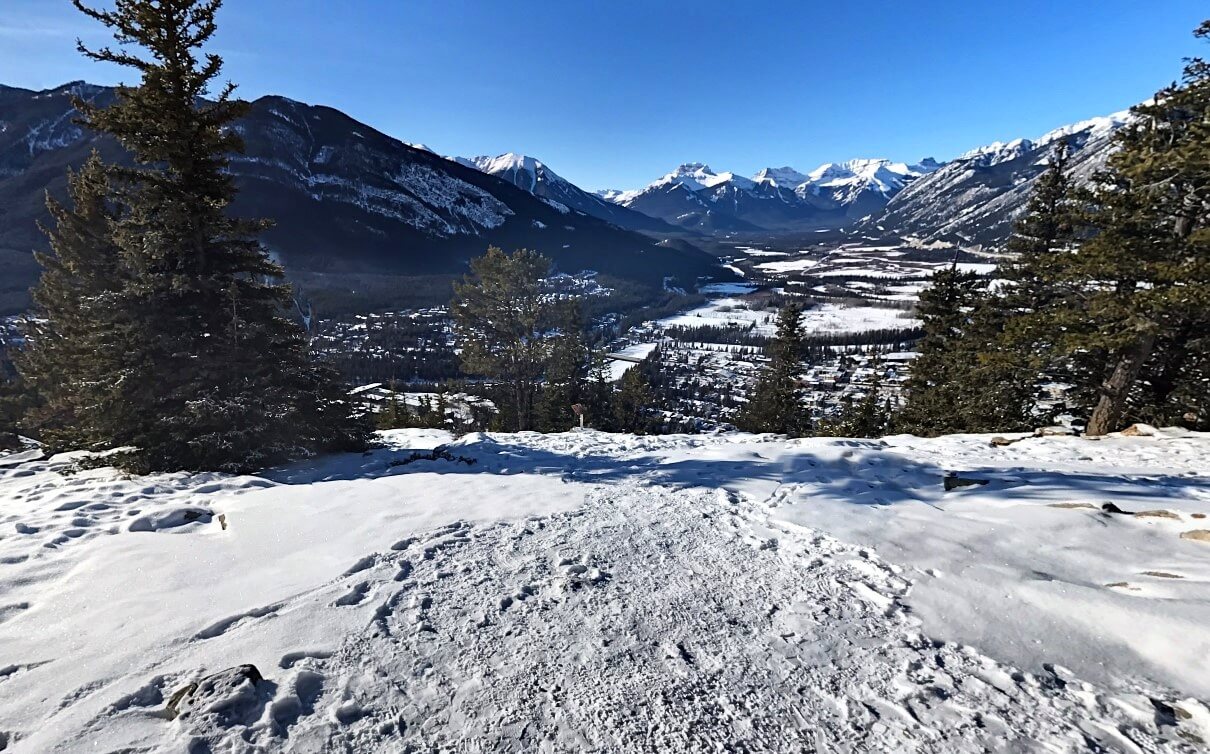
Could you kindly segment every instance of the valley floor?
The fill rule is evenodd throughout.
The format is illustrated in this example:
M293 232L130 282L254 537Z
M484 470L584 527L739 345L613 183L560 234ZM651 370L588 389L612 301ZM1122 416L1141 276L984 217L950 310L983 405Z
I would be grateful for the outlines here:
M640 437L594 433L447 436L435 431L386 432L384 448L245 477L175 474L131 479L109 469L71 471L69 457L0 456L0 751L600 751L1197 751L1210 739L1210 549L1210 461L1210 436L1167 429L1144 437L1031 437L996 448L984 437L789 440L747 435ZM942 479L950 471L975 484L945 492ZM439 444L451 455L424 455Z

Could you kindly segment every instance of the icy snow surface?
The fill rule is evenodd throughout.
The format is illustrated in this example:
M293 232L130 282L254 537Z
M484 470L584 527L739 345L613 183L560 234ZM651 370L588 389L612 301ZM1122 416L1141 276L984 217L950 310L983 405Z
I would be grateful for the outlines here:
M0 456L0 741L5 752L134 751L677 751L1196 751L1210 736L1210 545L1180 534L1210 527L1210 436L1169 430L1145 437L1029 438L996 448L984 437L789 440L745 435L638 437L597 433L473 435L445 445L454 460L417 460L416 451L450 441L440 431L387 432L386 447L242 477L180 474L131 477L107 469L73 472L65 457ZM200 684L180 717L164 713L172 694L207 675L252 662L265 678L255 684L234 673ZM949 471L987 483L943 492Z

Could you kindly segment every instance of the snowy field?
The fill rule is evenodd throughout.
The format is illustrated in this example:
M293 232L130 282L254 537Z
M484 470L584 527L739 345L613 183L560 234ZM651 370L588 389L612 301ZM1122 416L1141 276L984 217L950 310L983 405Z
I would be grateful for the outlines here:
M767 262L756 265L756 268L765 272L776 273L780 273L804 270L819 264L819 260L815 259L798 259L796 260Z
M985 437L784 440L746 435L639 437L595 433L474 435L448 443L449 457L416 455L450 439L436 431L404 430L385 434L386 447L247 476L168 474L134 478L108 469L73 471L68 457L0 456L0 749L10 752L463 751L485 752L1030 751L1194 752L1210 739L1210 540L1210 442L1210 435L1168 430L1141 437L1030 437L996 448ZM946 492L942 480L952 471L973 484Z
M875 307L859 307L828 303L815 306L805 311L802 320L805 334L835 333L855 333L881 329L904 329L918 326L918 320L902 316L907 313L903 310ZM663 328L678 326L692 327L705 326L724 327L729 326L753 326L753 333L772 337L776 332L777 310L764 309L752 310L744 299L727 297L713 300L702 306L658 321Z
M803 315L803 331L808 334L837 333L855 333L881 329L905 329L919 326L919 321L903 310L874 307L852 307L828 303L818 305L805 311Z
M744 326L755 325L754 333L772 336L775 332L776 310L752 310L744 299L732 297L724 297L712 300L701 306L657 321L658 325L666 328L675 326L696 327L704 326L723 327L734 325Z
M658 343L642 343L633 345L611 354L606 357L609 361L609 380L615 382L620 381L628 370L638 365L635 362L616 358L614 357L624 357L628 359L646 359L657 347Z

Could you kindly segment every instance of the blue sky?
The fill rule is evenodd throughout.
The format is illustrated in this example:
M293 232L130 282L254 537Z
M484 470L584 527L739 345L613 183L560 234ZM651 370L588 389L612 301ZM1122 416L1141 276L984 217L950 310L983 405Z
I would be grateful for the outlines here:
M640 187L682 162L697 161L748 175L763 167L790 165L806 171L825 161L884 156L909 162L929 155L944 159L990 141L1036 136L1058 125L1126 108L1178 76L1182 57L1203 53L1190 31L1209 13L1204 0L1026 0L1006 3L977 0L720 1L642 0L227 0L214 46L246 99L270 93L332 106L404 141L424 142L442 154L530 153L585 189ZM0 15L0 84L46 89L76 78L109 84L134 77L84 60L74 51L74 39L102 44L105 33L63 0L4 0Z

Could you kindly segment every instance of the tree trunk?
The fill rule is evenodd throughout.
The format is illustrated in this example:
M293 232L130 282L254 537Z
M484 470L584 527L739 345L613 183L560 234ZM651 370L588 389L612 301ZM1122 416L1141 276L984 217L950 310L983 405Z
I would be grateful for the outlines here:
M524 431L526 428L525 424L526 420L525 414L524 397L522 383L519 379L514 382L514 394L516 417L516 431Z
M1145 333L1131 346L1122 353L1108 378L1101 387L1099 400L1090 417L1085 435L1095 437L1102 436L1117 429L1125 412L1127 398L1154 346L1155 340L1155 333Z

